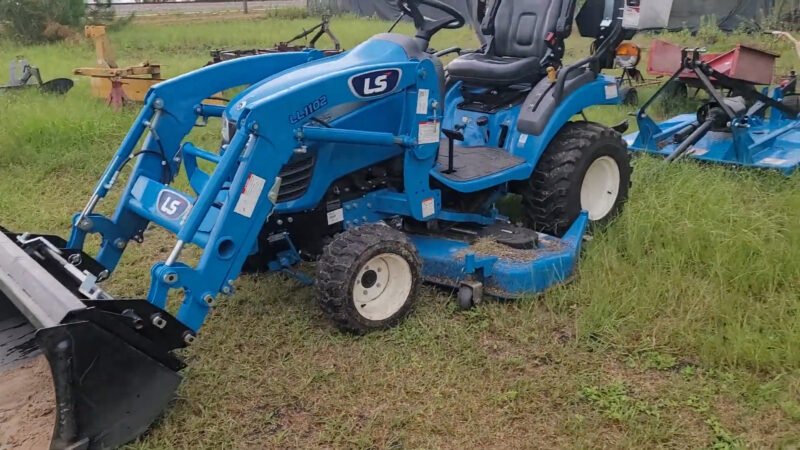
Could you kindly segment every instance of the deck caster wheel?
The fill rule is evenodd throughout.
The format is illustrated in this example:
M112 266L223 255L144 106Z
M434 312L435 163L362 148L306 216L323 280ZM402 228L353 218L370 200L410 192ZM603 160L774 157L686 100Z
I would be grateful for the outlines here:
M483 297L483 284L479 282L470 281L461 283L458 294L458 304L460 309L464 310L468 310L482 303Z
M461 310L468 310L472 309L475 305L474 301L473 290L469 287L464 285L460 287L458 294L458 305Z
M317 267L316 285L320 306L339 328L360 334L392 327L408 315L418 294L421 283L421 263L415 248L404 233L383 224L368 224L346 231L335 238L325 249Z

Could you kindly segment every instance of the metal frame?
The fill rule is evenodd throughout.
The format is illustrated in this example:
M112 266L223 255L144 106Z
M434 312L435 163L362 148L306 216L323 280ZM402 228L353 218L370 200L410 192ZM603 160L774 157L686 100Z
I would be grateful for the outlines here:
M800 164L800 112L786 105L782 101L786 95L793 93L797 83L794 74L785 84L774 89L771 97L765 88L761 93L751 84L731 78L719 72L701 59L702 49L683 49L682 54L682 66L642 107L636 116L640 131L625 137L631 150L663 155L670 161L688 156L705 161L779 170L788 175L792 174ZM657 125L647 113L647 109L666 92L667 86L687 70L692 70L713 101L714 107L720 108L728 119L727 130L730 134L726 137L708 134L715 126L710 120L700 124L695 114L686 114L675 117ZM716 89L717 85L751 102L752 106L742 113L734 112L722 94ZM771 114L766 118L768 110Z

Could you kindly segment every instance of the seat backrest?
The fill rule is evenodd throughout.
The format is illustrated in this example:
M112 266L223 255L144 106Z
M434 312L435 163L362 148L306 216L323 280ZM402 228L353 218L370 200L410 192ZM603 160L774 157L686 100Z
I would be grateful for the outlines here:
M494 0L500 2L493 17L494 55L520 58L545 56L548 45L546 41L550 33L555 33L564 0Z

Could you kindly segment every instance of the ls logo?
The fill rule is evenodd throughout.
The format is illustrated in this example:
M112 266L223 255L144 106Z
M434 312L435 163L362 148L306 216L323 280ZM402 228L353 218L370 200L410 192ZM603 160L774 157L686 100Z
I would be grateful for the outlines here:
M398 86L402 72L400 69L385 69L383 70L369 72L354 76L350 80L350 87L352 92L357 96L363 98L375 97L392 92Z
M189 204L188 200L173 192L165 189L160 192L157 205L159 213L169 219L174 220L179 218L187 211Z

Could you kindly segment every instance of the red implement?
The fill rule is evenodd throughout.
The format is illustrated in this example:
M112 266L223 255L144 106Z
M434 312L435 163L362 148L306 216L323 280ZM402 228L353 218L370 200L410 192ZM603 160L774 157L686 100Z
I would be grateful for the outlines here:
M757 85L770 85L774 79L775 61L780 55L739 43L732 51L720 54L705 53L700 58L716 70L734 79ZM671 75L681 67L681 47L659 40L654 40L651 46L647 72L652 75ZM696 75L689 70L680 75L680 79L690 85L697 79Z

